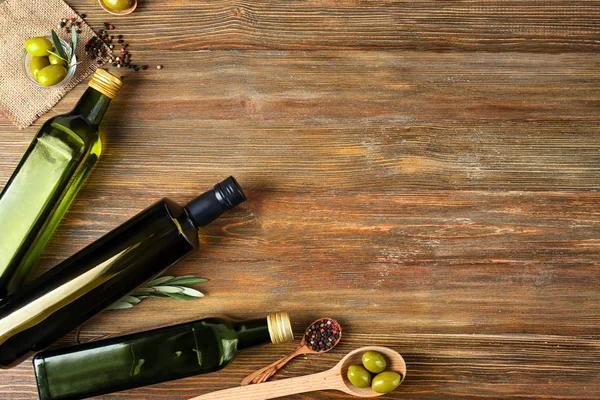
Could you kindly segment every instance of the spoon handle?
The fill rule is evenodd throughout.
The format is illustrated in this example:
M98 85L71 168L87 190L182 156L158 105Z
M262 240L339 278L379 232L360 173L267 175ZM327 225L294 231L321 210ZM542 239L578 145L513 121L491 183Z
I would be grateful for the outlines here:
M299 346L297 349L288 355L252 373L242 380L241 385L244 386L250 384L255 384L264 382L267 380L292 359L298 356L298 355L305 354L308 349L304 346Z
M236 387L201 395L188 400L263 400L276 398L306 392L331 389L340 389L341 385L339 371L334 369L315 374L280 380L252 385Z

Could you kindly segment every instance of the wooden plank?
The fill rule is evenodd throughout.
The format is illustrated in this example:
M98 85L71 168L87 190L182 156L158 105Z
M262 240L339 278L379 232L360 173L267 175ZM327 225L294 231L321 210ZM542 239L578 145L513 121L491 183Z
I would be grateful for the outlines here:
M576 191L597 189L600 182L600 148L598 124L588 122L563 124L552 122L524 123L470 122L468 126L456 123L416 124L386 122L372 123L315 123L256 121L211 121L193 120L174 125L170 120L152 122L152 126L125 120L122 125L116 122L121 117L113 113L106 129L104 154L97 167L97 175L91 178L90 195L101 185L111 190L120 190L125 187L143 188L153 195L187 190L190 196L213 181L229 174L235 174L244 180L247 186L279 191L311 190L320 191L373 190L387 192L409 190L511 190ZM4 184L17 164L30 139L26 136L18 136L13 133L0 136L0 147L10 150L0 161L0 185Z
M275 2L267 0L255 1L194 1L170 0L161 2L158 8L155 2L140 2L137 11L125 20L110 17L94 6L95 0L78 1L76 9L86 13L88 22L94 27L101 28L103 21L110 20L127 35L133 45L162 50L273 49L281 50L298 49L305 50L326 49L391 49L441 51L451 50L466 51L510 51L562 53L598 50L600 33L600 1L590 1L481 0L447 1L366 1L346 0L342 1L322 0Z
M466 126L473 121L597 121L600 104L600 72L598 56L593 54L445 53L389 51L347 51L336 53L324 51L247 52L231 51L168 52L173 62L160 71L154 69L137 73L113 68L113 72L126 75L125 85L105 121L126 127L143 125L158 120L168 120L175 127L191 127L198 120L312 120L330 124L336 121L360 121L371 124L387 121L417 124L424 122L457 121ZM70 110L83 89L83 85L55 108L54 114ZM138 63L150 63L155 56L152 51L137 51ZM1 124L9 125L4 118Z
M600 388L600 366L598 362L600 354L600 342L594 339L544 335L488 335L472 334L464 335L408 334L399 333L371 335L352 333L345 335L341 343L334 351L317 356L301 357L293 361L276 375L275 379L297 376L309 372L316 372L332 367L346 352L364 345L384 345L396 349L404 356L408 368L406 380L393 395L379 397L383 400L397 398L441 399L492 398L537 399L543 398L562 399L596 399ZM219 372L151 386L102 397L106 399L186 399L199 394L235 386L250 372L273 361L293 349L292 345L270 346L242 352L230 366ZM23 364L9 371L3 371L7 384L2 388L8 399L30 399L35 397L36 389L31 383L34 379L29 365ZM312 394L286 397L291 400L310 399L347 399L346 395L333 392L317 392ZM29 382L22 385L16 382Z
M253 314L289 310L316 317L331 313L352 326L354 332L384 333L389 329L410 333L426 332L447 333L517 333L562 334L566 325L571 335L595 335L600 322L597 257L600 233L597 193L571 194L512 192L508 193L453 191L424 192L402 191L375 194L360 192L289 193L258 191L249 187L249 201L216 222L201 236L204 250L182 262L170 272L177 275L196 274L212 280L200 287L210 295L197 302L172 303L158 300L144 302L136 311L106 312L87 328L105 334L152 327L196 318L199 311L245 317L251 309ZM125 220L154 199L142 188L95 188L93 195L82 194L59 230L43 261L44 270ZM332 302L319 302L323 292L336 299ZM380 321L397 313L401 315L381 325ZM135 328L131 326L131 314L136 318Z

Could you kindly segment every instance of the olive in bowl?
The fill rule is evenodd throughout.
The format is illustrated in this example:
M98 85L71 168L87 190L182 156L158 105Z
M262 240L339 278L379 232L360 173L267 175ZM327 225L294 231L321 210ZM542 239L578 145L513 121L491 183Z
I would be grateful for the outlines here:
M69 63L49 52L56 53L56 49L53 47L50 39L45 37L35 37L30 39L25 42L25 47L22 53L22 66L24 74L32 85L39 88L48 88L52 89L60 87L66 84L72 79L75 74L77 65L77 59L74 53ZM65 40L59 39L64 50L70 45Z

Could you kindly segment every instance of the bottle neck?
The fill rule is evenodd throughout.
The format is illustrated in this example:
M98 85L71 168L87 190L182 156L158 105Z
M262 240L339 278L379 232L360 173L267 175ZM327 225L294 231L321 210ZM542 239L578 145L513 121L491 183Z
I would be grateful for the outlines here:
M88 87L70 114L73 115L79 115L88 120L91 125L99 125L111 101L111 99L93 88Z
M232 208L246 200L246 198L241 188L237 182L233 177L228 177L227 179L215 185L213 189L206 192L189 202L184 208L186 213L190 219L198 228L206 225L213 221L228 209Z
M269 331L267 318L252 320L234 323L234 328L238 341L237 351L247 348L263 344L271 343L271 339Z

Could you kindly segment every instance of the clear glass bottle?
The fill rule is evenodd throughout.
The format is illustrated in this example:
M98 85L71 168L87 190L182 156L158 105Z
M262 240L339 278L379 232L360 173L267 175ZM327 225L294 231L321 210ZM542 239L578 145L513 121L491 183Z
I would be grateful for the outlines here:
M71 400L85 398L216 371L226 366L238 351L253 346L269 343L280 343L293 340L293 334L288 313L277 313L261 319L239 322L223 319L211 318L79 345L57 350L39 353L33 360L40 400Z
M237 205L245 200L245 195L233 177L229 177L211 190L192 200L184 207L168 199L161 200L15 292L0 302L0 368L9 368L17 364L33 353L43 349L89 319L145 282L159 274L199 247L198 230L220 216L224 211Z
M98 69L90 80L89 87L71 112L51 118L43 124L0 195L0 225L2 229L0 236L0 298L20 287L32 270L35 264L83 183L91 171L101 153L101 142L98 130L99 125L110 103L116 96L122 84L120 80L102 69Z

